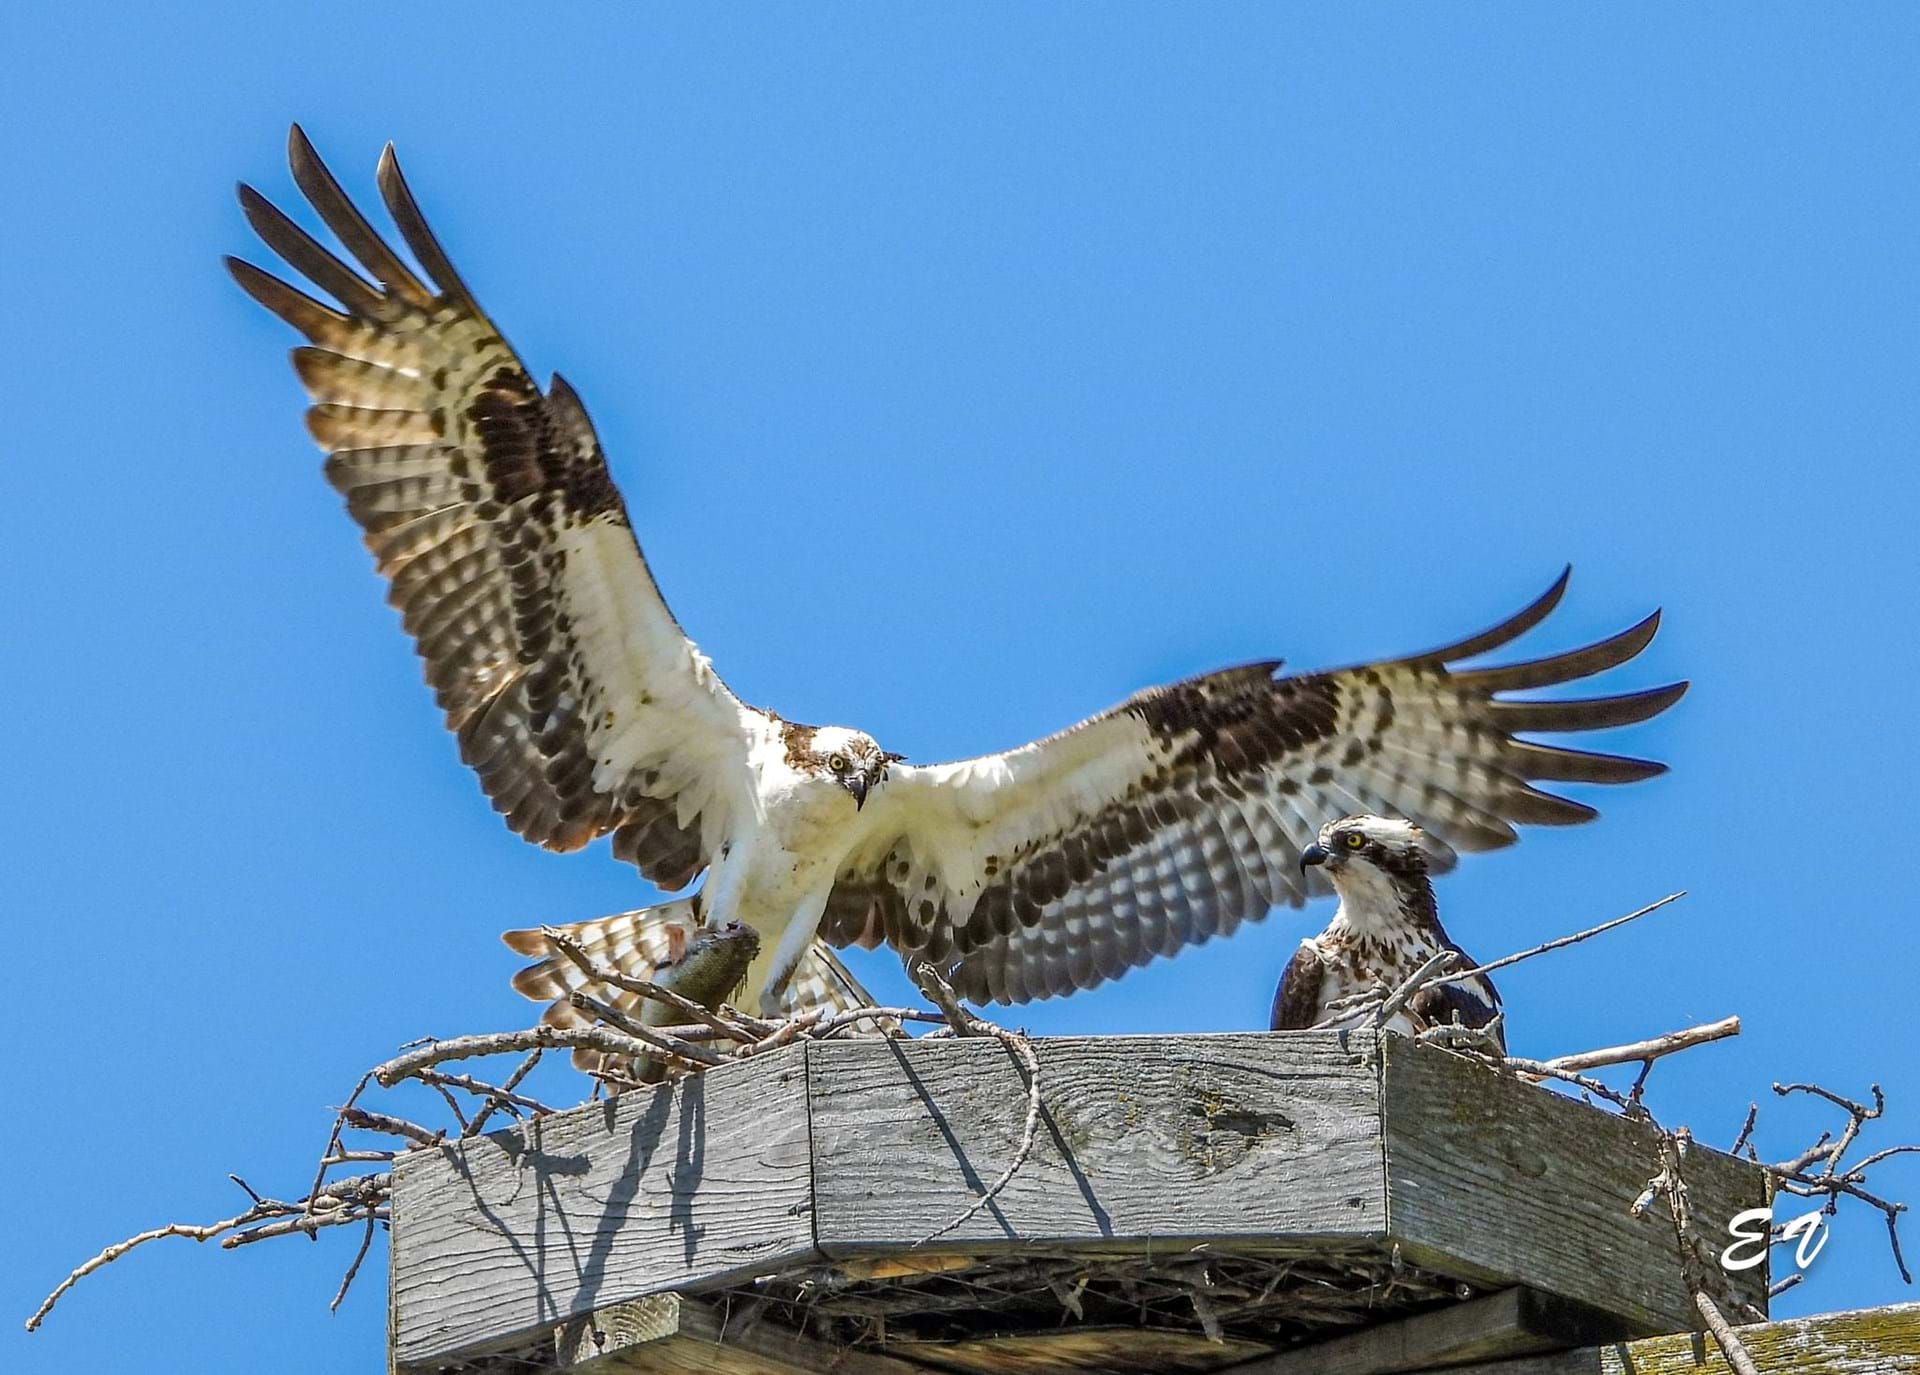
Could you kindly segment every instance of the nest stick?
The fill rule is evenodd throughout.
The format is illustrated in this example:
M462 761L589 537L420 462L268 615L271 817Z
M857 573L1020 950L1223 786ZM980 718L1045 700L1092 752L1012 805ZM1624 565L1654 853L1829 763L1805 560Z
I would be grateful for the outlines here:
M1685 889L1666 896L1637 910L1585 930L1561 937L1461 972L1449 974L1433 981L1442 984L1464 981L1591 938L1641 918L1685 896Z
M605 1052L622 1058L639 1058L660 1053L663 1047L604 1027L557 1027L542 1025L522 1030L483 1034L429 1041L385 1062L372 1072L375 1081L387 1088L413 1076L419 1069L433 1067L449 1061L536 1049L585 1049ZM669 1053L679 1054L677 1049L668 1047ZM711 1052L697 1051L704 1057Z
M1618 1064L1646 1062L1702 1044L1740 1034L1741 1024L1739 1017L1731 1016L1716 1022L1703 1024L1633 1043L1556 1057L1541 1063L1558 1070L1578 1071Z
M1021 1140L1012 1161L984 1192L954 1219L914 1243L917 1249L957 1229L977 1214L1002 1192L1031 1154L1036 1140L1041 1108L1039 1064L1031 1043L1024 1035L974 1019L969 1019L975 1034L994 1035L1017 1054L1025 1067L1027 1084L1027 1105Z
M555 927L541 927L542 933L552 946L595 981L664 1003L736 1041L751 1043L765 1034L700 1004L654 982L629 975L593 958L575 939Z

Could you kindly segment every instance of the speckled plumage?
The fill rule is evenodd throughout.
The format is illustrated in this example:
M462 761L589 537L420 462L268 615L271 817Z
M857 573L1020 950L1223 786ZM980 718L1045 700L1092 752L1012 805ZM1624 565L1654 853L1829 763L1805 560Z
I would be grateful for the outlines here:
M1443 868L1457 852L1511 844L1515 825L1584 822L1593 809L1533 787L1535 781L1625 783L1660 772L1659 764L1523 741L1519 733L1581 731L1647 720L1680 697L1685 684L1587 700L1511 701L1503 693L1572 682L1631 660L1654 635L1658 615L1598 644L1541 660L1469 671L1456 666L1526 632L1556 606L1567 580L1493 630L1429 653L1327 672L1287 675L1277 661L1247 664L1145 692L1068 730L1010 751L930 767L907 765L858 730L800 725L738 700L673 618L652 579L584 406L557 376L544 392L479 307L427 226L389 148L378 169L381 194L422 272L408 266L363 218L296 128L289 148L295 182L360 268L348 266L250 188L241 190L246 215L268 245L337 304L322 303L250 264L229 260L240 286L309 339L293 358L313 401L308 427L327 454L326 472L360 525L464 758L516 834L561 852L610 836L613 853L668 890L701 877L704 920L746 922L764 938L751 976L766 1011L784 1007L784 986L824 939L929 957L972 999L1019 1002L1089 987L1317 892L1295 863L1325 818L1364 808L1420 821Z
M1327 822L1302 857L1301 870L1316 869L1329 879L1341 902L1326 930L1302 942L1286 969L1275 994L1270 1023L1273 1030L1372 1025L1373 1008L1341 1005L1371 992L1388 994L1406 982L1433 956L1448 949L1461 957L1456 974L1473 968L1473 962L1450 937L1441 922L1429 874L1430 856L1422 831L1403 820L1363 814ZM1501 1010L1499 995L1485 974L1423 988L1386 1023L1388 1028L1414 1034L1451 1021L1475 1028L1487 1027ZM1504 1048L1504 1031L1495 1032Z

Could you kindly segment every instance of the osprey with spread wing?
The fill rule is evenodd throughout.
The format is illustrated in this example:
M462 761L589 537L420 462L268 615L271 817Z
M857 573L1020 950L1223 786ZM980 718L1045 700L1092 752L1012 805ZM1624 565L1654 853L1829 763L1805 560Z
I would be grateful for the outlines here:
M1515 825L1582 823L1594 809L1535 787L1536 782L1625 783L1662 772L1662 764L1522 740L1521 733L1584 731L1646 721L1679 699L1685 683L1598 698L1514 701L1500 694L1570 682L1625 663L1655 635L1657 613L1615 637L1555 657L1463 671L1455 664L1505 645L1549 615L1567 580L1491 630L1422 654L1333 671L1287 675L1277 661L1248 664L1147 691L1062 732L1002 753L932 766L910 766L858 729L801 725L738 700L674 620L650 574L582 402L557 375L543 391L479 306L428 228L389 148L378 166L378 187L419 270L407 264L359 212L295 127L290 152L294 180L359 269L343 261L248 186L239 194L261 239L332 301L328 304L241 260L228 260L241 287L309 340L292 358L313 401L307 426L328 455L325 472L359 523L465 759L514 832L557 852L611 836L613 853L668 890L708 875L698 896L661 907L684 925L742 921L764 938L749 979L769 1014L790 1006L790 984L845 986L845 974L822 945L882 945L929 961L975 1001L1020 1002L1086 988L1326 890L1324 876L1298 863L1327 819L1361 811L1408 819L1424 829L1433 866L1515 841ZM672 941L647 943L643 913L592 925L604 951L670 958ZM520 985L540 997L564 992L568 974L549 962Z

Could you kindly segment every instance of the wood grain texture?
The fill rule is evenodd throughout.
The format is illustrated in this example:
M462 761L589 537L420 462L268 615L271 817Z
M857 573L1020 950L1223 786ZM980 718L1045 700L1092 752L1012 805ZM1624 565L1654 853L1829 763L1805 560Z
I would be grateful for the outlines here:
M785 1375L831 1372L835 1375L926 1375L926 1368L871 1351L827 1346L768 1323L748 1323L731 1316L721 1305L664 1293L615 1306L566 1323L556 1332L553 1371L577 1375Z
M1832 1313L1735 1329L1765 1375L1920 1375L1920 1303ZM1730 1368L1710 1338L1692 1333L1651 1338L1546 1356L1458 1367L1447 1375L1731 1375Z
M1036 1041L1044 1111L1036 1148L996 1201L940 1243L979 1252L1024 1243L1169 1250L1202 1242L1252 1246L1379 1237L1386 1224L1375 1036L1367 1031L1210 1036L1065 1038ZM823 1252L840 1257L908 1244L955 1219L1015 1157L1026 1108L1026 1084L1018 1059L997 1040L821 1044L810 1047L809 1093L816 1163L816 1234Z
M1652 1131L1463 1058L1370 1031L1037 1040L1043 1108L1036 1148L996 1200L930 1249L915 1244L957 1217L1015 1157L1027 1105L1022 1062L996 1039L810 1043L463 1143L408 1154L396 1167L391 1310L396 1375L419 1375L543 1341L568 1319L669 1291L692 1293L831 1261L881 1274L925 1268L941 1256L990 1257L1032 1248L1180 1261L1196 1245L1224 1254L1387 1257L1395 1244L1408 1262L1487 1292L1519 1285L1606 1311L1631 1334L1692 1328L1693 1310L1663 1208L1635 1220L1627 1209L1659 1167ZM1758 1168L1697 1147L1686 1170L1701 1235L1716 1239L1733 1213L1761 1202L1766 1184ZM1739 1293L1763 1305L1764 1269L1732 1277Z
M1391 1375L1588 1344L1620 1333L1619 1321L1592 1309L1523 1287L1515 1287L1486 1297L1380 1323L1376 1326L1228 1368L1231 1375Z
M1413 1261L1485 1283L1519 1282L1622 1315L1642 1334L1691 1330L1698 1321L1663 1203L1634 1218L1628 1209L1661 1166L1653 1129L1530 1085L1475 1062L1401 1037L1387 1037L1384 1048L1383 1088L1391 1227ZM1696 1144L1685 1167L1696 1229L1709 1242L1729 1236L1726 1224L1736 1212L1765 1204L1765 1175L1759 1168ZM1736 1294L1765 1311L1766 1266L1728 1276Z
M796 1047L440 1149L408 1153L395 1167L392 1312L393 1363L400 1372L428 1371L584 1312L647 1295L777 1269L813 1255L803 1047Z

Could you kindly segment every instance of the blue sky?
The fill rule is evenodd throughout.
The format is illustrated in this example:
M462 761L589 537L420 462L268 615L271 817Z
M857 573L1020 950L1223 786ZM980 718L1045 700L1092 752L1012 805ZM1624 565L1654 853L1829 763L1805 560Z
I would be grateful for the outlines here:
M1680 707L1612 743L1673 762L1671 776L1601 797L1602 821L1469 861L1439 892L1457 938L1486 958L1688 888L1688 900L1616 936L1512 971L1503 983L1518 1051L1557 1054L1740 1012L1746 1034L1660 1069L1655 1105L1720 1145L1775 1078L1890 1093L1880 1144L1920 1138L1920 1070L1912 1031L1916 513L1920 15L1907 6L1849 6L1844 27L1801 7L692 7L484 17L468 7L32 6L11 24L6 272L8 644L13 654L3 1019L13 1064L0 1286L18 1321L72 1262L140 1227L237 1210L229 1169L272 1192L304 1188L333 1102L402 1040L523 1024L499 929L637 906L650 891L602 851L553 858L511 838L461 766L301 424L285 329L239 295L217 257L254 248L230 192L240 177L285 200L284 128L298 117L357 194L390 136L460 269L538 372L561 369L588 401L669 600L741 695L804 720L853 722L924 761L1018 743L1166 678L1271 654L1307 668L1430 646L1499 619L1575 565L1565 609L1523 647L1564 649L1665 607L1663 635L1614 685L1694 680ZM168 1242L84 1283L37 1335L0 1337L8 1370L115 1371L375 1368L385 1321L377 1276L327 1315L350 1240L225 1253ZM1253 1028L1313 912L1287 914L1095 993L1012 1015L1040 1032ZM1903 1299L1877 1214L1850 1212L1785 1314ZM1781 1154L1811 1138L1818 1113L1769 1107L1760 1139ZM896 964L856 960L879 989L902 992ZM828 534L844 518L867 532L856 553ZM1883 1186L1920 1199L1911 1164Z

